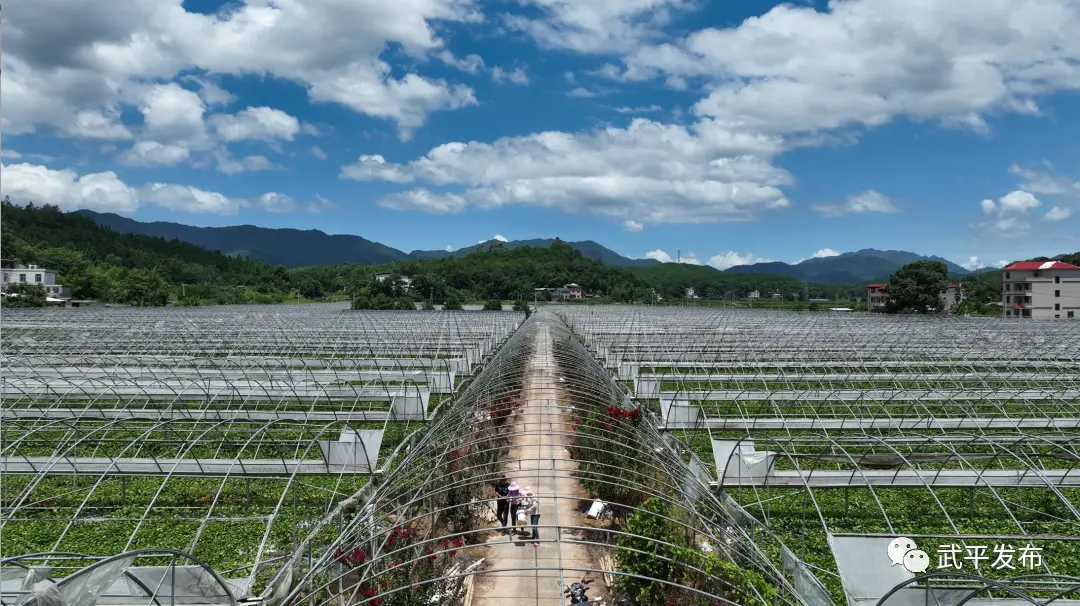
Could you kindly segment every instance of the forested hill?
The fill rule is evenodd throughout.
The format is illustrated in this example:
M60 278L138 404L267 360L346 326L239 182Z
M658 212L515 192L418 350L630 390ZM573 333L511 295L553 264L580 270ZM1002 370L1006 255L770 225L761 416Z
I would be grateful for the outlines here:
M406 260L382 265L341 264L292 269L229 256L181 241L134 234L122 234L99 225L81 213L63 213L54 206L18 206L3 203L3 259L38 264L58 271L58 282L70 288L73 298L151 305L171 300L185 305L270 302L338 296L343 298L366 292L376 284L375 273L396 273L412 277L413 288L401 297L440 302L451 296L466 302L490 299L531 299L536 287L557 287L572 282L580 284L588 294L612 301L648 300L650 287L670 301L684 297L686 288L693 287L700 297L721 298L731 290L739 297L756 288L764 292L781 284L793 291L799 282L784 277L727 274L708 267L668 264L629 269L612 266L586 256L572 246L557 239L548 247L509 248L495 241L463 255L441 259Z
M100 227L87 217L73 213L64 213L54 206L14 206L5 199L2 205L2 233L0 237L3 259L36 264L58 272L57 282L70 288L73 298L151 305L160 304L185 297L191 303L246 303L282 301L293 295L293 277L284 269L263 263L234 258L187 243L139 235L122 234Z

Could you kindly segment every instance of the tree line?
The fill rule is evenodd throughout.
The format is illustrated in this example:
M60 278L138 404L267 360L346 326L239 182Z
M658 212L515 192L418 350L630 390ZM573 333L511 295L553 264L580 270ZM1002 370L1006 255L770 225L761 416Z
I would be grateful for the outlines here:
M764 298L777 291L785 298L859 298L865 296L865 284L820 285L781 275L725 273L703 266L669 263L645 267L621 268L588 258L558 238L550 248L525 247L510 249L497 242L477 246L464 255L438 259L405 260L376 266L345 264L291 269L227 255L181 241L115 232L82 215L62 212L54 205L17 206L3 200L0 242L3 260L39 265L57 272L57 282L69 288L71 298L139 305L161 305L171 300L181 305L272 303L300 300L353 300L355 307L377 309L412 309L418 304L455 309L466 303L485 302L489 309L498 309L504 301L548 300L552 291L535 291L576 282L595 302L683 301L691 287L696 297L707 300L742 299L756 289ZM890 293L905 293L904 277L915 271L914 284L929 293L948 280L944 264L920 261L897 271L890 283ZM1000 300L1000 272L991 271L961 278L969 300L982 304ZM31 286L22 288L27 294L7 304L44 305L44 291ZM930 300L920 294L896 309L908 309ZM1061 259L1080 264L1080 252ZM407 285L397 277L408 276L412 282Z

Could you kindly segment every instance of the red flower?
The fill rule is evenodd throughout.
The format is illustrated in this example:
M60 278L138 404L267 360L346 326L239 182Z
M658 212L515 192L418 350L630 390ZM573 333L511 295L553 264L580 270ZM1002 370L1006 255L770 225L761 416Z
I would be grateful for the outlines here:
M368 587L362 591L364 597L369 598L376 597L377 591L374 587Z
M350 559L354 564L360 564L366 561L367 554L361 550L360 547L354 547L351 554Z
M450 557L454 557L456 555L457 551L458 550L452 550L448 553Z
M454 539L453 544L457 547L462 547L464 543L462 538L460 537Z
M389 580L385 579L383 579L379 582L381 587L385 588L389 586Z
M345 563L346 559L343 548L339 546L335 549L334 560L337 563Z
M383 603L383 599L379 597L375 597L372 601L373 606L379 606Z

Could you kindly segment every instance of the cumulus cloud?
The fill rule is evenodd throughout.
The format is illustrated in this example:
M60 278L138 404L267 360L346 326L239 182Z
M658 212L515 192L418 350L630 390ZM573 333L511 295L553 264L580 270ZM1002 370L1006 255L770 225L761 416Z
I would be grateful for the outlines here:
M1075 197L1080 198L1080 179L1074 179L1054 174L1052 166L1045 162L1047 170L1042 171L1028 168L1024 168L1014 164L1009 168L1010 172L1021 179L1021 189L1032 193L1053 196Z
M249 107L236 114L219 114L212 116L209 121L220 139L225 141L258 140L270 141L280 139L291 141L300 131L300 123L298 119L281 110L265 107Z
M896 3L889 0L851 0L830 3L828 13L792 3L778 5L764 15L725 29L704 28L672 42L638 45L625 55L618 78L635 81L656 78L701 78L710 83L710 94L693 108L698 115L736 122L769 133L809 132L851 125L878 126L900 116L986 130L985 114L995 111L1038 114L1037 97L1050 91L1080 88L1080 41L1069 32L1080 29L1080 11L1073 0L1022 0L978 4L978 11L965 2Z
M527 85L530 81L526 73L519 67L509 71L497 66L492 69L492 78L495 82L500 83L507 82L519 85Z
M686 253L682 253L674 257L662 249L656 249L645 254L643 258L652 259L664 263L679 263L691 265L701 265L702 263L695 253L690 252Z
M847 197L847 201L841 204L823 204L810 206L811 208L826 217L833 218L851 214L878 213L890 214L900 212L886 196L874 190L870 190Z
M568 2L564 0L523 0L523 4L532 5L541 13L536 19L509 15L505 20L509 27L525 32L543 47L586 53L628 52L642 42L655 39L678 11L689 9L693 4L688 0L635 0L596 2Z
M597 96L597 94L583 87L577 87L567 92L568 96L582 98L591 98Z
M461 196L454 194L438 194L422 188L418 188L385 196L378 201L379 206L397 210L417 210L437 214L460 213L466 209L467 203Z
M1054 207L1043 216L1044 220L1049 221L1060 221L1069 218L1072 214L1072 209L1065 207Z
M2 166L3 178L0 182L0 191L17 203L35 202L53 204L66 211L85 208L106 212L129 213L139 207L139 198L135 189L122 182L114 172L110 171L81 175L70 169L53 170L44 166L22 163Z
M636 114L658 112L662 110L662 107L658 105L650 105L648 106L641 106L635 107L623 106L614 108L614 112L627 114L632 113Z
M394 3L283 0L271 3L251 0L234 4L211 15L186 11L181 0L37 0L22 7L17 18L5 23L3 65L4 76L2 128L6 134L31 132L48 125L70 135L125 139L119 111L132 92L147 82L199 71L223 75L262 74L293 81L306 88L311 101L337 103L363 114L395 122L403 138L425 123L428 113L477 103L470 87L425 77L414 71L395 72L380 56L391 43L410 56L420 57L445 50L431 25L432 21L476 21L480 16L467 0L404 0ZM203 84L199 90L207 103L222 103L228 94Z
M0 151L0 158L7 159L18 159L22 158L22 154L14 150L4 149Z
M643 230L644 226L639 222L628 219L623 222L623 226L627 231L634 232L639 232Z
M840 253L830 248L824 248L818 250L812 254L810 258L825 258L829 257L838 256ZM805 256L798 259L792 262L792 264L798 264L806 260Z
M310 150L311 154L316 158L320 160L325 160L328 156L325 151L318 146L313 146Z
M749 265L757 263L762 263L773 262L773 259L759 256L753 253L740 253L733 250L711 256L707 264L717 269L723 270L740 265Z
M71 169L53 170L44 166L22 163L2 166L3 179L0 183L0 193L11 198L14 203L24 204L30 202L55 205L65 211L82 209L129 214L145 203L180 212L233 215L245 206L280 212L299 210L317 212L333 208L333 203L319 196L309 203L294 203L290 197L270 192L253 200L228 196L191 186L156 182L140 187L134 187L124 182L112 171L81 175Z
M519 203L576 213L585 212L636 225L754 220L766 212L789 207L789 202L778 187L791 183L791 175L763 159L779 149L778 139L730 129L708 120L690 126L668 125L637 117L626 129L611 128L579 133L548 132L499 139L493 143L447 143L434 148L424 156L406 164L394 164L377 155L362 155L356 163L342 168L341 176L362 181L377 180L401 183L424 181L441 186L458 186L464 189L454 200L454 209L464 209L465 204L489 208ZM432 210L445 213L444 205L434 204Z
M491 239L501 242L506 242L509 240L505 237L497 234Z
M974 222L974 228L987 234L1010 239L1022 237L1030 230L1031 225L1028 219L1031 211L1041 206L1042 202L1029 192L1016 190L996 200L985 199L980 202L980 207L985 218Z

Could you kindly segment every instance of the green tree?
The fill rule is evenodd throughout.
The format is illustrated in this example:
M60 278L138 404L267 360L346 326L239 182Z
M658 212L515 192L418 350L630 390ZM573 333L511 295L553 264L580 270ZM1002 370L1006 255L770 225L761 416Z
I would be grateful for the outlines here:
M46 304L46 292L43 286L36 284L13 284L7 289L8 296L3 298L4 304L9 307L44 307Z
M902 266L889 279L887 291L890 300L886 309L891 313L913 312L926 313L931 309L937 309L941 304L939 297L948 287L948 268L942 261L920 260Z
M502 301L497 299L491 299L486 301L483 307L484 310L489 311L502 311Z

